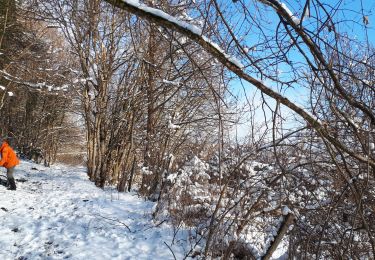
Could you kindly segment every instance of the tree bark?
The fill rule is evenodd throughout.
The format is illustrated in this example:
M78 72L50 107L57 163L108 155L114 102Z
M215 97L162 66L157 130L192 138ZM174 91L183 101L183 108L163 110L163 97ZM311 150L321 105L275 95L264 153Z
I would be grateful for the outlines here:
M283 238L287 232L289 227L292 223L294 220L294 216L292 213L288 213L288 214L285 218L272 244L268 249L266 253L262 258L264 260L269 260L272 256L272 255L277 248Z

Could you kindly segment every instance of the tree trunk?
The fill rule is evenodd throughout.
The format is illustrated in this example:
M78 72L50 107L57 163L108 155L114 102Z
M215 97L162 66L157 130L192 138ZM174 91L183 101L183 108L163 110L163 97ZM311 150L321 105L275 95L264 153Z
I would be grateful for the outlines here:
M155 30L154 26L150 23L150 32L148 46L148 53L147 76L147 114L146 139L144 154L144 166L153 174L144 174L142 178L142 193L148 196L153 193L153 186L152 182L154 179L154 174L156 174L154 171L154 157L153 144L155 136L154 125L154 116L155 96L154 98L155 85L154 87L155 81L154 77L155 75L154 69L155 57L155 50L156 46L155 41Z
M292 223L294 220L294 216L292 213L288 213L283 222L272 244L268 249L266 253L262 258L263 260L267 260L271 258L272 256L272 255L277 248L285 234L287 233L289 227Z
M135 154L133 160L132 165L131 172L128 182L128 192L130 192L131 191L132 183L135 171L136 162L136 158Z

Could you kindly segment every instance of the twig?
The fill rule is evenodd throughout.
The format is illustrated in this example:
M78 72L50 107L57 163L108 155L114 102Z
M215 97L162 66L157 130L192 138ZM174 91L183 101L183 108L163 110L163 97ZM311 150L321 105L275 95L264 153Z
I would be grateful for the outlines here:
M164 243L168 248L171 252L175 260L177 260L177 259L174 253L169 245L164 241Z
M111 220L110 221L119 223L126 227L129 231L129 232L133 233L127 224L126 224L122 222L117 219L113 219L99 215L98 216L100 217L107 220Z

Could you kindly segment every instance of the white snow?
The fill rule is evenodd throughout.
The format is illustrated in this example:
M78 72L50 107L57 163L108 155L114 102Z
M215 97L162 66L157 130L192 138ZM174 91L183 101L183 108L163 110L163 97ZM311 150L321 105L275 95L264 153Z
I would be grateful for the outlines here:
M175 86L179 86L181 84L179 80L171 81L164 79L161 81L166 84L174 85Z
M287 206L283 206L282 209L282 213L283 215L287 215L292 212Z
M91 78L77 78L73 80L73 82L74 84L79 83L86 83L86 82L91 80Z
M310 10L309 6L307 6L304 13L303 12L303 17L304 19L310 17Z
M168 128L171 129L180 129L181 126L180 125L176 125L171 122L171 120L168 120Z
M301 22L299 18L293 14L293 13L287 6L284 2L281 2L277 0L276 1L280 6L288 15L296 25L299 25ZM277 11L278 11L278 7L276 6L272 3L270 1L258 0L258 1L267 5L271 7Z
M286 11L295 24L298 25L300 24L300 19L294 15L292 11L287 7L285 3L281 2L280 4L282 8Z
M244 67L244 65L236 58L232 56L231 56L224 51L219 45L215 43L205 36L202 36L203 40L210 44L213 47L218 51L224 55L226 59L227 59L232 63L241 69L245 68Z
M89 181L83 168L76 168L64 166L56 166L49 168L23 161L16 169L15 176L17 183L17 191L8 191L4 186L0 186L0 259L145 259L174 259L173 255L166 245L170 246L178 260L184 258L184 253L189 250L186 242L187 232L183 230L179 232L172 243L174 235L173 228L167 224L154 223L150 216L155 203L143 200L134 193L118 193L111 189L104 190L95 187L93 183ZM1 179L5 180L5 170L1 170Z
M8 95L9 96L14 96L14 93L9 91L8 93L7 91Z
M161 10L147 6L147 5L141 3L137 0L122 0L122 1L139 9L157 16L169 21L173 23L175 23L191 31L196 34L200 34L203 33L201 29L193 25L186 22L180 20L166 13Z
M145 175L152 175L153 173L154 172L150 171L148 167L142 167L141 170L142 174Z
M7 89L3 86L1 85L0 85L0 89L3 90Z

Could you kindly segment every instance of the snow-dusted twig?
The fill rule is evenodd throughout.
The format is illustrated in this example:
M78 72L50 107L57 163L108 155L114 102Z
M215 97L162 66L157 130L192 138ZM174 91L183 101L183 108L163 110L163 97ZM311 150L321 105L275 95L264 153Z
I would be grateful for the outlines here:
M0 75L2 75L6 80L28 87L33 88L37 88L46 87L51 90L55 88L54 87L46 84L45 82L43 83L34 83L26 81L23 80L17 77L10 74L3 70L0 70Z
M171 252L175 260L177 259L173 251L169 245L164 241L164 243L168 248Z

